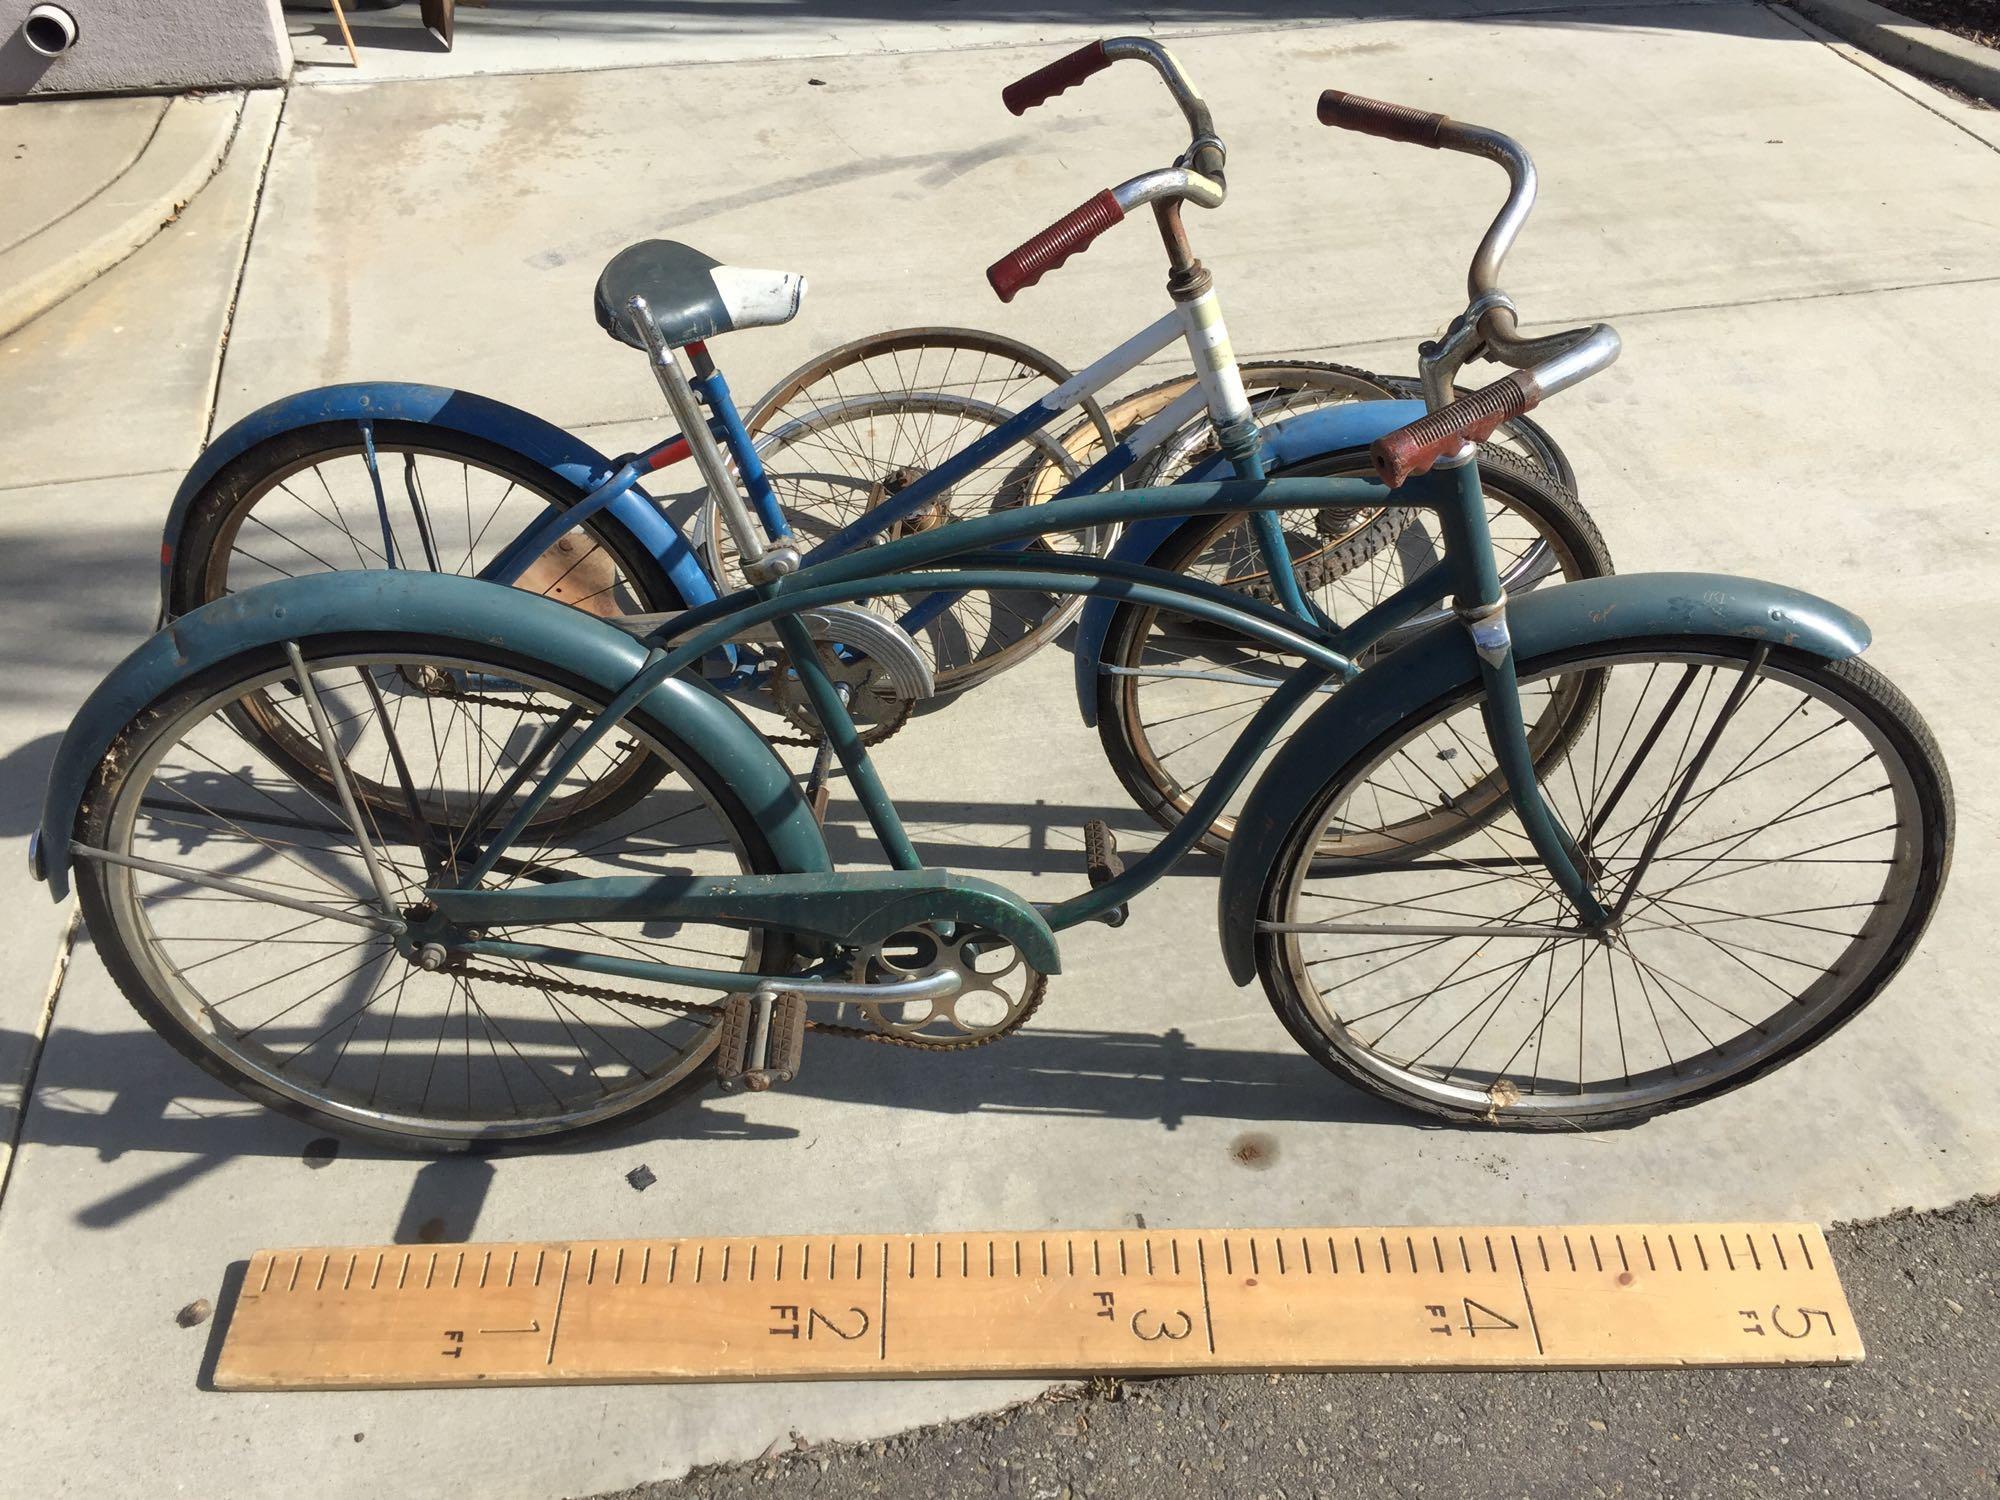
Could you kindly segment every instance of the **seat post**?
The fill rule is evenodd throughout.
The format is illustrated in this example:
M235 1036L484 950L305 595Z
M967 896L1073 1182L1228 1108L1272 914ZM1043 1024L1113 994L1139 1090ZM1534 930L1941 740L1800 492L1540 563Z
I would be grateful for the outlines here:
M644 297L632 296L626 307L627 318L647 350L656 379L738 549L746 575L754 579L769 550L763 531L747 506L731 472L728 458L722 451L673 348L661 338Z

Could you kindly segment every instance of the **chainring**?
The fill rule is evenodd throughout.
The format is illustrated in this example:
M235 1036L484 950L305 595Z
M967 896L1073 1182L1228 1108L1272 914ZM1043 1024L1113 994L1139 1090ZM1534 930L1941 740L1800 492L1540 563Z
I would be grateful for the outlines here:
M1012 943L994 934L974 928L947 937L928 924L918 924L858 950L853 971L855 981L867 984L901 981L940 972L956 972L961 982L957 993L927 1001L873 1001L858 997L853 1003L885 1039L892 1038L904 1045L950 1050L982 1045L1013 1032L1035 1012L1047 991L1047 976L1031 967Z
M865 746L880 744L904 726L914 709L915 700L899 694L889 673L878 662L849 648L821 653L821 665L836 687L848 687L848 711ZM778 711L801 732L795 735L774 734L769 737L776 743L818 747L824 737L820 720L796 671L789 664L789 658L781 658L772 672L768 689Z

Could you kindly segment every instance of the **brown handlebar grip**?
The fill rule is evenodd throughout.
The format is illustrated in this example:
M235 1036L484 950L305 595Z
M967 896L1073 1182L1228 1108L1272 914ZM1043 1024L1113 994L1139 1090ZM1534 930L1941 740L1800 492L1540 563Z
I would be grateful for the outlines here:
M1125 214L1112 192L1106 189L987 268L987 278L1002 302L1011 302L1020 289L1037 283L1041 276L1089 246L1098 236L1122 220Z
M1112 60L1105 53L1103 43L1100 39L1086 45L1004 87L1001 98L1009 111L1016 116L1077 84L1110 65Z
M1458 451L1463 442L1486 440L1499 425L1536 407L1541 391L1526 372L1514 372L1482 389L1451 402L1440 410L1377 439L1369 449L1379 478L1392 489L1429 470L1441 460Z
M1439 148L1440 132L1450 122L1445 115L1367 98L1336 89L1326 89L1320 96L1317 108L1318 119L1324 124L1388 139Z

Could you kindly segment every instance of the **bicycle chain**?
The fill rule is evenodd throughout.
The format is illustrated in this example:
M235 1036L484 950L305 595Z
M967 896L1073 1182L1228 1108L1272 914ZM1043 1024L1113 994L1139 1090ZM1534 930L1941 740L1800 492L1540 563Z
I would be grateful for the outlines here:
M640 1008L692 1014L720 1014L722 1005L678 1000L597 986L473 966L460 961L446 964L440 972L460 977L632 1005ZM989 1045L1010 1034L1012 1030L961 1040L920 1040L882 1032L865 1027L808 1018L805 1024L808 1030L855 1040L925 1051L961 1052ZM1015 1022L1016 1027L1025 1022L1038 1007L1046 988L1046 978L1037 974L1036 991Z

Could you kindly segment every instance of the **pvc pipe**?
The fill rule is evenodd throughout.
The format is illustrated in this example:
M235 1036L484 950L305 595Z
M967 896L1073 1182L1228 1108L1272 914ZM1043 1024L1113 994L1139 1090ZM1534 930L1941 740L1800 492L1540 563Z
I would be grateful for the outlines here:
M21 30L28 46L37 53L46 57L55 57L68 50L78 40L78 28L74 17L69 11L55 4L39 3L32 6L22 24Z

